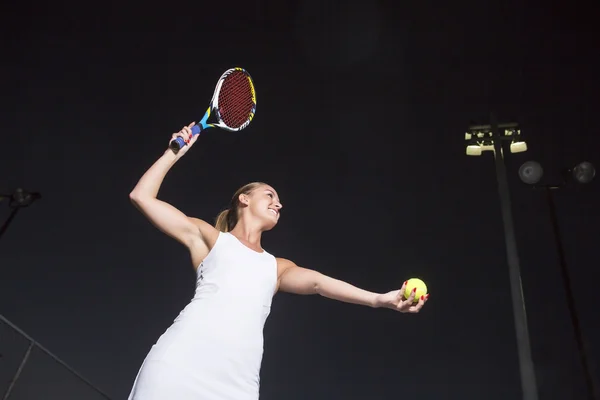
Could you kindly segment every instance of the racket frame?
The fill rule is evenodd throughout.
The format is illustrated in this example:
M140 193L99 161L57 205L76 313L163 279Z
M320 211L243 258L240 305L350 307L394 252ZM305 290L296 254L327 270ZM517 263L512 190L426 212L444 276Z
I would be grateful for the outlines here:
M201 120L191 128L193 136L200 134L203 131L209 128L217 127L228 131L237 132L246 128L253 119L256 111L256 94L253 81L249 73L244 69L240 67L235 67L227 70L221 75L215 87L209 106ZM249 115L248 119L239 127L231 127L225 124L220 114L218 107L219 96L221 88L226 78L235 71L242 71L249 81L252 95L253 108ZM171 142L169 147L176 153L183 147L187 145L182 137L178 137ZM212 123L207 123L208 119L211 115L215 115L216 122Z

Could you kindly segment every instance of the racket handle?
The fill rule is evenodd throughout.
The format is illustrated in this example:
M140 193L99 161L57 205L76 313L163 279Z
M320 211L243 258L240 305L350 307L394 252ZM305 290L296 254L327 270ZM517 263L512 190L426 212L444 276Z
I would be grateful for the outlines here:
M177 137L177 138L171 141L169 147L175 154L177 154L179 150L185 146L187 145L182 137ZM200 125L196 125L191 128L192 134L192 135L196 135L200 133L202 129Z

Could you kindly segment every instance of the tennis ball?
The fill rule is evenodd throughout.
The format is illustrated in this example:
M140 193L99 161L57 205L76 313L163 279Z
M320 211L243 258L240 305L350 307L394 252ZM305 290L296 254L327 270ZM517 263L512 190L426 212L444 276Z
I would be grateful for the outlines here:
M408 299L413 289L416 288L416 292L414 298L415 303L419 301L420 297L427 294L427 287L425 283L420 279L416 278L412 278L407 281L404 295L406 299Z

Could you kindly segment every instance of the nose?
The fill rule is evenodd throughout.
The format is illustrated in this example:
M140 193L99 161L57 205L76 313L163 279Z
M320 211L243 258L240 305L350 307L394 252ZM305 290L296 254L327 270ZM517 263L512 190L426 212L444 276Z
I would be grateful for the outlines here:
M276 203L275 201L275 206L277 209L281 209L283 207L281 203L278 201Z

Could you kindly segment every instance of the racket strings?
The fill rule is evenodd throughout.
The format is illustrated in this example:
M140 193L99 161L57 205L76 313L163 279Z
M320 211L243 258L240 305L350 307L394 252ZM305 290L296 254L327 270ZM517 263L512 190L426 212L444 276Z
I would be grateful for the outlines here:
M234 71L224 80L219 93L219 110L221 118L226 125L233 128L239 128L249 120L253 111L255 106L253 98L252 88L248 76L241 71Z

